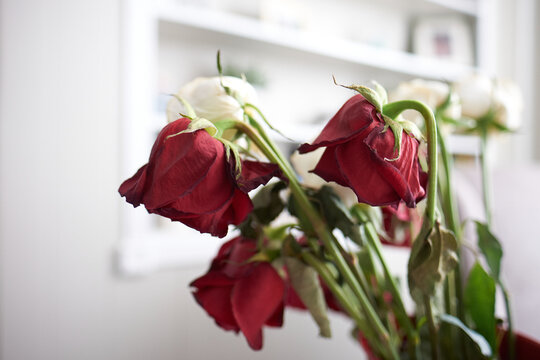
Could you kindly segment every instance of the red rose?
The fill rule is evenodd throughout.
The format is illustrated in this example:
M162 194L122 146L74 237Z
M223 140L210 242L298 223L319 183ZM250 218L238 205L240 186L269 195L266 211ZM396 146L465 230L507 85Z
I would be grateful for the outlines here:
M227 162L223 144L203 130L178 135L168 138L169 135L176 134L186 129L191 120L183 118L170 123L163 128L153 146L148 163L139 169L136 174L120 186L119 193L135 207L144 204L148 212L158 214L203 232L222 237L226 235L229 224L239 225L250 212L253 206L247 192L266 182L279 172L277 165L248 161L242 161L242 174L237 180L234 174L234 165Z
M192 282L191 286L195 287L194 296L197 301L222 329L236 331L242 331L250 347L254 350L260 350L262 346L262 329L263 325L278 327L282 326L285 294L285 283L270 263L257 261L247 262L257 251L255 241L241 237L237 237L225 243L212 263L210 269L206 274Z
M333 181L341 185L349 187L356 193L359 201L375 206L390 205L397 206L401 199L411 208L426 195L424 187L426 176L421 170L417 156L419 142L404 132L402 138L401 151L398 159L390 161L397 156L393 133L389 128L384 132L385 123L381 115L373 105L360 95L355 95L347 101L330 121L312 144L303 144L299 149L300 153L310 152L320 147L327 148L313 172L320 176L327 181Z

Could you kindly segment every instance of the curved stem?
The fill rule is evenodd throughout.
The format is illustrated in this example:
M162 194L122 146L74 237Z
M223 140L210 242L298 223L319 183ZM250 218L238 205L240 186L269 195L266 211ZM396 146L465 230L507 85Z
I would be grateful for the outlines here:
M437 128L434 115L431 109L421 102L413 100L404 100L386 104L383 107L383 114L388 116L393 119L405 110L410 109L418 111L423 117L425 121L427 131L428 153L428 163L429 167L428 180L427 199L426 216L428 221L428 225L433 225L435 220L437 181Z
M432 110L427 106L421 102L413 100L403 100L384 105L383 110L383 114L394 119L403 111L409 109L416 110L423 116L426 126L428 149L428 177L427 200L425 220L421 234L425 231L429 231L434 226L436 215L438 169L437 164L437 124ZM438 359L438 335L431 307L431 301L429 296L425 295L423 300L429 327L432 352L432 357L434 360ZM418 239L428 239L423 236Z

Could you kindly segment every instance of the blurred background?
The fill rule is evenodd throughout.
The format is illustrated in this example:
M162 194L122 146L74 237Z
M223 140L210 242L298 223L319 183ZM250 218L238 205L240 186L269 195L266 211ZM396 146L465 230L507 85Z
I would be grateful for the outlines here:
M540 323L536 310L540 300L538 255L540 247L536 222L540 217L540 142L540 127L536 113L540 111L540 4L534 0L333 0L92 0L0 0L0 360L97 359L247 359L359 357L359 346L349 339L347 319L332 316L334 337L331 341L317 337L317 329L307 314L288 311L284 329L266 330L264 351L251 353L243 338L223 331L198 307L189 292L188 283L205 271L219 241L196 235L179 224L172 226L124 203L116 191L120 183L146 161L154 135L165 123L166 96L196 76L216 76L215 53L220 48L226 74L245 74L258 90L260 106L277 128L298 141L310 140L351 93L332 84L332 73L340 83L367 84L374 79L389 89L413 77L453 82L476 71L515 81L522 89L525 105L521 129L515 135L499 137L493 145L495 228L506 250L503 268L513 300L517 329L540 339ZM463 172L471 178L471 186L461 188L472 215L481 204L475 181L474 150L464 163L473 165ZM403 254L394 254L397 272L407 264Z

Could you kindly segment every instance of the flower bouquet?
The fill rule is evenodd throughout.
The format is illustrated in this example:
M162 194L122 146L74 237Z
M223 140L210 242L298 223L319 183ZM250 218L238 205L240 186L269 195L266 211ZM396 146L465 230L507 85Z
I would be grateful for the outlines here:
M457 85L420 81L404 84L391 94L394 101L389 101L386 90L376 82L372 88L357 85L343 86L355 92L329 121L316 139L299 147L292 159L298 173L268 133L274 129L254 102L254 89L243 79L221 75L218 55L219 75L213 78L198 78L173 95L168 106L169 123L159 133L147 163L121 185L119 191L132 206L144 205L149 212L180 222L201 232L221 237L231 234L211 263L208 272L191 283L196 300L222 329L242 333L251 349L260 350L263 345L263 327L281 327L286 307L304 308L318 325L320 336L331 337L328 310L341 312L350 319L355 337L371 359L473 359L497 357L504 337L504 358L516 358L515 337L511 322L509 298L501 277L502 247L490 230L489 203L485 192L487 222L475 222L478 251L474 251L475 263L466 269L461 260L466 243L452 188L452 157L446 149L444 132L478 133L484 144L493 132L511 130L504 96L497 100L490 91L485 109L471 115L466 113L467 98L458 99ZM405 296L384 255L382 243L410 247L407 278L408 288L415 305L415 312L408 312L404 303ZM495 295L497 288L502 289L507 312L505 321L495 316ZM460 84L463 93L473 85Z

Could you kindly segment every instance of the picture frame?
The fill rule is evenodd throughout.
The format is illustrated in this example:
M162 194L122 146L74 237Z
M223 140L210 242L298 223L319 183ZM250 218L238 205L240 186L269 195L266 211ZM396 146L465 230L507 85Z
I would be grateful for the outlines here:
M473 65L474 61L472 26L465 16L433 15L418 18L414 24L412 34L412 52L418 55L427 57L440 59L462 64Z

